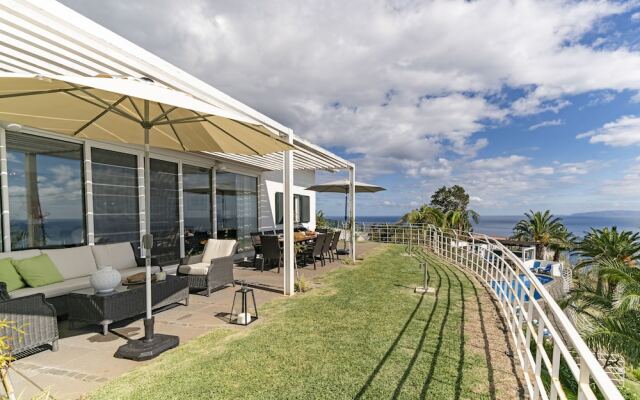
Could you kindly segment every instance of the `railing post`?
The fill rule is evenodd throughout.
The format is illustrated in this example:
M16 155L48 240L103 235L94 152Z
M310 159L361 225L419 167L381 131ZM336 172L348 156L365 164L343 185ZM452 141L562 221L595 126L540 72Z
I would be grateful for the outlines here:
M590 392L589 381L590 376L588 367L586 364L585 359L581 357L580 359L579 368L578 394L578 400L584 400L588 398L586 393Z
M559 377L560 363L560 350L556 340L553 341L554 347L553 345L552 363L550 395L550 400L556 400L558 397L558 393L557 386L560 385Z

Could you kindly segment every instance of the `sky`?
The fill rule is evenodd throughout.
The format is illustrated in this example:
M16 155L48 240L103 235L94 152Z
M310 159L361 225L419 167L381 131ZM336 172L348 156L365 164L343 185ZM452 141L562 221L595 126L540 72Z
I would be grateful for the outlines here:
M331 1L189 1L155 0L128 2L116 0L101 1L63 0L66 5L293 129L295 133L356 163L357 180L383 185L388 191L358 196L358 215L401 215L427 201L435 189L443 185L461 184L471 195L471 207L483 215L521 214L530 209L548 209L557 214L602 210L640 210L640 3L611 1L529 1L484 0L463 2L445 1L377 1L373 0ZM318 194L318 208L333 216L343 214L343 196ZM340 179L338 174L319 173L318 181Z

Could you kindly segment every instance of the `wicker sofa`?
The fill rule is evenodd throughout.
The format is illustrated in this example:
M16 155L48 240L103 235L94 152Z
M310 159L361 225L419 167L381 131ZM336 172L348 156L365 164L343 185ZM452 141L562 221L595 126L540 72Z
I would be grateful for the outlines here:
M66 295L74 291L91 287L90 276L101 266L108 265L119 271L123 278L144 271L144 259L135 257L134 250L129 242L89 246L82 246L58 249L38 249L15 251L0 254L0 258L24 259L42 254L47 254L63 276L64 281L40 287L27 287L15 290L7 294L11 298L20 298L36 294L43 294L47 301L53 305L59 316L67 313L67 302ZM161 267L152 267L153 272L159 271Z
M14 329L6 328L0 329L0 335L8 337L12 347L12 355L41 346L49 344L53 351L57 351L59 335L55 308L45 300L43 293L32 294L17 298L10 298L5 283L0 282L0 320L15 322L15 326L24 332L20 333Z
M198 255L183 258L177 270L177 275L188 276L190 289L204 289L206 296L210 296L212 290L228 284L235 284L233 272L234 258L238 243L234 240L209 239L206 244L203 253Z

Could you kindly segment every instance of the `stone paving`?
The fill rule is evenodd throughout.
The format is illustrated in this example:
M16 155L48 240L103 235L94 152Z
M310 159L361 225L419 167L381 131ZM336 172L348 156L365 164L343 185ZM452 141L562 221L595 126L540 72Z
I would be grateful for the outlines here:
M144 328L141 319L133 319L111 324L109 335L102 335L98 326L92 326L71 330L66 319L59 323L60 334L59 349L56 353L45 349L17 360L14 364L10 375L17 393L24 399L28 399L44 390L49 392L55 399L73 399L82 398L84 394L141 364L132 361L114 358L113 355L119 346L125 344L128 338L136 339L142 336ZM191 293L188 306L177 305L155 314L156 332L177 335L183 343L219 327L232 327L226 318L230 310L236 288L228 287L212 293L210 297ZM249 263L237 264L234 272L236 280L245 280L250 286L254 286L258 308L266 302L282 296L283 278L282 270L278 275L275 268L264 272L256 271ZM340 260L314 270L312 265L299 269L299 274L309 281L332 270L346 267ZM375 243L358 243L359 257L381 245ZM239 329L249 329L265 320L261 319L248 327L235 327Z

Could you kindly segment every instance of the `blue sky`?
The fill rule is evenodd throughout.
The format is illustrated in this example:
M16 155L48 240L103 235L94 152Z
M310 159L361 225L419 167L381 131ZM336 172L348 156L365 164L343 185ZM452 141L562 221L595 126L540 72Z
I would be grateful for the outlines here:
M193 1L183 4L167 0L130 2L104 1L100 8L79 0L66 0L71 7L288 126L298 134L356 162L358 179L388 187L387 192L359 196L359 215L399 215L428 200L431 193L441 185L461 184L470 192L472 207L482 214L520 214L529 209L550 209L556 214L611 209L640 210L640 9L637 2L545 0L482 0L470 2L395 0L293 3L277 0L255 2ZM331 216L343 213L343 197L320 194L317 205ZM317 180L334 180L340 176L324 173Z

